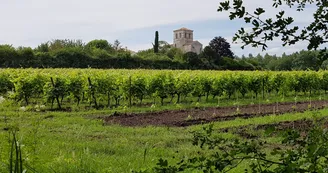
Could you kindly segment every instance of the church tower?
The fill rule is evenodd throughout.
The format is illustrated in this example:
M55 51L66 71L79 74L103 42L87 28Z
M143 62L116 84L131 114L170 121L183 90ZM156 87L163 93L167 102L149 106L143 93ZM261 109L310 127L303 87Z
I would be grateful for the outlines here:
M193 40L193 30L192 30L185 28L180 28L182 29L174 30L174 47L180 48L184 46L185 45L187 45L192 44Z
M196 41L193 40L193 30L192 30L185 28L180 28L182 29L174 30L173 33L173 39L174 37L173 47L179 48L180 49L184 52L193 52L199 54L201 53L202 49L202 45L200 42Z

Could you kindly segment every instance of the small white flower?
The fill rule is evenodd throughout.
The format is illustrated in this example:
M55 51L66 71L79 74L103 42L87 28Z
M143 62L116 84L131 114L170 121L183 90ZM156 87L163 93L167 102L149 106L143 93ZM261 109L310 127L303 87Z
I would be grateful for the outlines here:
M26 107L24 106L23 106L19 108L19 111L24 111L22 112L26 111Z
M6 99L2 96L0 96L0 104L4 102L5 100Z

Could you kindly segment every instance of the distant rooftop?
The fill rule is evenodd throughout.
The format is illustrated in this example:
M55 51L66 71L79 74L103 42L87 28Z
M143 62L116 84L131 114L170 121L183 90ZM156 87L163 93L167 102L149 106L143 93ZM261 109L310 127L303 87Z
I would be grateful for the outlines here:
M176 30L174 30L174 32L177 31L194 31L184 27Z

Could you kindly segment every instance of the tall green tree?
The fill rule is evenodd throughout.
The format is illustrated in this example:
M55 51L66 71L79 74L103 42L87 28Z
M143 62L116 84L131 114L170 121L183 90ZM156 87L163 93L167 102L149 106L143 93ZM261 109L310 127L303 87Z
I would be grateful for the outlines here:
M202 62L201 60L197 54L193 52L188 52L183 55L183 59L188 65L190 69L197 69L201 64L202 66Z
M18 66L25 67L29 67L33 66L35 58L34 52L33 52L32 48L28 47L18 47L17 50L18 55L19 59L18 57L19 62L16 62L20 65Z
M261 46L264 51L267 47L267 41L271 41L277 39L281 39L283 46L295 44L300 41L304 41L308 42L307 50L318 49L324 44L328 42L328 0L272 0L272 7L281 10L276 14L275 18L269 17L264 17L266 12L263 8L259 7L252 12L248 10L244 4L245 0L227 0L220 3L218 10L219 12L228 11L230 20L239 19L243 19L247 23L252 25L251 31L246 31L243 27L239 29L233 38L233 41L241 40L243 44L242 48L248 45L250 45L254 47ZM285 14L286 5L292 9L294 9L300 13L300 15L304 15L309 16L308 11L304 11L305 8L310 6L315 9L312 15L313 19L306 27L302 28L296 25L293 17L287 16ZM321 53L316 64L321 65L328 57L327 53ZM321 50L321 52L326 52L326 47Z
M109 52L113 52L114 50L113 46L110 44L109 44L107 40L103 40L99 39L101 40L93 40L87 43L85 47L88 49L98 49L105 50Z
M200 57L208 60L208 62L213 63L214 63L215 59L217 59L217 55L215 51L209 46L206 46L203 50L200 55Z
M155 41L153 45L154 51L154 53L158 53L159 51L159 34L157 30L155 33Z
M113 47L115 51L118 51L122 49L122 46L120 41L116 39L113 44Z
M318 52L316 51L307 51L303 50L298 53L293 54L296 55L292 62L293 66L293 69L298 70L304 70L308 69L313 70L318 70L319 68L319 66L317 66L318 56Z
M55 51L65 48L76 48L83 49L85 45L82 40L62 39L64 40L58 39L54 39L56 40L53 40L49 42L48 41L49 48L48 46L49 51Z
M33 49L37 52L49 52L49 43L47 42L45 43L41 43L41 44L36 47L38 48Z
M168 50L166 53L166 54L170 59L174 59L178 57L182 57L183 56L183 52L182 50L178 48L173 47L169 49Z
M286 55L284 52L281 57L276 61L278 61L277 65L276 70L291 70L293 69L293 65L294 57L296 56L290 55Z
M19 64L19 57L17 52L15 48L11 45L0 45L0 63L2 66L3 67L17 67L17 64Z
M158 52L162 54L166 54L169 50L171 47L171 46L168 42L161 40L163 41L159 41L158 44Z
M221 37L216 37L210 41L209 46L210 49L215 52L215 56L213 57L215 65L216 64L220 64L220 61L225 57L233 58L234 55L232 51L231 52L231 47L229 43L227 42L225 38ZM209 52L211 51L209 50L208 50Z

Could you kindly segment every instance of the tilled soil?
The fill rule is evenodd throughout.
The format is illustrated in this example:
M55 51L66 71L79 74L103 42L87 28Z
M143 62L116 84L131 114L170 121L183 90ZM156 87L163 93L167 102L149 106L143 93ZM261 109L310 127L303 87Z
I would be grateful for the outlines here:
M293 130L291 129L298 131L303 136L305 136L309 131L309 130L315 126L318 126L324 128L328 128L328 119L326 118L322 118L316 121L316 123L312 120L307 119L303 119L294 121L287 121L275 123L259 125L252 125L235 128L236 127L220 129L221 132L228 132L228 131L239 135L244 138L251 139L257 138L261 137L257 135L252 133L252 132L256 132L260 130L266 130L271 129L269 133L271 134L269 135L276 135L281 133L282 132L286 132L286 130Z
M328 101L312 101L310 106L310 102L285 103L273 104L263 104L249 105L239 106L239 108L235 106L227 107L223 107L201 108L197 108L185 110L175 110L155 112L141 113L133 113L123 114L115 113L114 115L103 117L105 124L119 124L123 126L160 126L183 127L197 124L208 123L214 121L225 121L232 120L238 118L242 118L244 119L261 116L265 116L271 114L281 114L291 112L303 112L310 109L322 109L328 105Z

